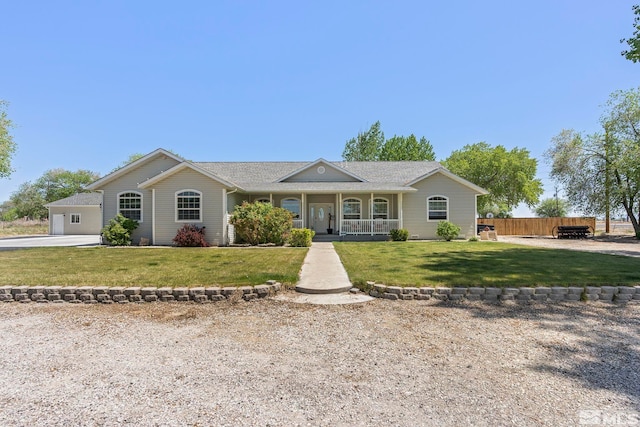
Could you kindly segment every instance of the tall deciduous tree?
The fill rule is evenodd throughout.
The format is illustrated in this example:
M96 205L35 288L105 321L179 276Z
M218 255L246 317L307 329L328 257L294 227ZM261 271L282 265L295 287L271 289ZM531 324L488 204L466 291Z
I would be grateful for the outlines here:
M99 174L88 170L78 170L74 172L59 168L46 171L35 183L34 185L43 196L47 203L64 198L83 191L86 186L99 178Z
M12 173L11 160L16 149L16 145L9 131L13 126L12 121L7 117L6 110L8 104L6 101L0 100L0 178L8 177Z
M551 177L562 185L567 198L574 207L588 214L602 215L610 211L624 211L631 221L637 234L640 233L640 88L634 90L614 92L609 99L606 110L601 119L603 132L584 137L575 131L565 130L552 139L552 145L546 154L552 166Z
M378 160L385 161L397 161L408 160L415 161L428 160L432 161L436 159L432 144L423 136L419 141L413 133L407 137L401 136L394 136L385 141L379 152Z
M10 200L14 206L19 217L28 217L36 219L42 218L47 216L47 209L43 206L47 203L67 197L79 192L83 192L85 187L92 182L99 178L99 174L86 170L79 170L75 172L69 171L62 169L55 169L47 171L33 183L29 182L23 183L18 190L12 193Z
M535 212L538 217L548 218L557 217L565 217L569 210L569 206L567 201L563 199L557 198L546 198L539 203L536 207Z
M478 211L483 217L485 212L491 212L496 205L503 210L510 211L521 203L526 203L529 207L535 205L543 192L542 182L536 178L537 160L531 157L528 150L520 148L514 148L509 151L504 147L500 145L493 147L485 142L464 146L461 150L457 150L441 163L452 172L479 186L488 190L490 194L478 197Z
M425 137L421 137L419 140L412 134L407 137L394 135L392 138L385 140L384 133L381 129L381 123L378 121L371 126L369 130L358 134L356 138L352 138L346 142L345 148L343 152L343 158L348 161L396 161L411 160L415 161L430 160L435 160L435 155L432 144Z
M633 5L632 8L635 15L633 27L634 27L633 37L626 39L621 39L620 42L625 43L629 46L628 50L624 50L621 54L627 59L635 63L640 61L640 5Z
M385 141L384 134L381 129L381 125L379 121L376 121L367 131L358 133L357 137L351 139L347 141L343 152L343 158L348 161L373 161L377 160L379 152Z

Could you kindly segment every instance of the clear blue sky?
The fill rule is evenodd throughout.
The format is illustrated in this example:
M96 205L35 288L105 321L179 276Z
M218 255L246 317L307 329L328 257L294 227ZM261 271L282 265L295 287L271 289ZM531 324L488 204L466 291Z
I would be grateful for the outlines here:
M551 138L566 127L590 133L596 131L603 106L612 91L640 87L640 66L622 58L620 38L632 36L632 1L615 0L459 1L187 1L183 2L106 0L102 1L13 1L2 4L0 38L3 42L0 71L0 98L10 102L8 114L17 126L12 133L18 146L12 178L0 180L0 201L7 200L22 182L35 180L50 168L87 169L106 174L133 153L147 153L161 146L195 161L296 160L340 159L346 141L379 119L386 136L415 134L431 140L439 160L467 144L483 141L496 145L527 148L539 161L538 175L545 183L546 197L554 193L543 156Z

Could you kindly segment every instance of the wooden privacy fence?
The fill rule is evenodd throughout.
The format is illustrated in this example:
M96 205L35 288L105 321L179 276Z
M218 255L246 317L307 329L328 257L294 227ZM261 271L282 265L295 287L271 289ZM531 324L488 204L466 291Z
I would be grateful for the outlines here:
M494 226L498 236L503 235L522 235L551 236L554 227L562 225L570 225L568 226L581 225L590 226L592 231L595 231L596 223L595 217L556 217L552 218L478 218L478 225L483 224L489 224Z

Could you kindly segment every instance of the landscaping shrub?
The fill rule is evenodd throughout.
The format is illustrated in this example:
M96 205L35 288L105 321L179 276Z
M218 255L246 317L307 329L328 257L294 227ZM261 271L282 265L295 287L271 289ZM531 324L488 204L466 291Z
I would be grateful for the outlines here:
M315 231L306 228L304 229L295 229L291 230L291 235L289 239L289 244L294 247L310 247L312 243L312 239L315 234Z
M252 203L245 202L240 206L236 206L230 221L235 228L235 233L239 240L254 245L271 243L282 246L288 239L293 226L293 217L292 213L285 209L271 206L271 204L258 202Z
M116 246L127 246L131 245L131 234L138 226L138 222L125 217L121 214L117 214L116 217L112 218L107 225L100 232L108 244Z
M394 241L407 241L409 237L409 231L405 229L391 229L390 232L391 239Z
M176 236L172 239L176 246L183 247L209 247L209 245L205 238L205 227L199 227L195 225L191 224L185 224L178 230Z
M438 224L436 234L440 237L447 241L450 241L458 236L461 230L459 226L449 221L440 221Z

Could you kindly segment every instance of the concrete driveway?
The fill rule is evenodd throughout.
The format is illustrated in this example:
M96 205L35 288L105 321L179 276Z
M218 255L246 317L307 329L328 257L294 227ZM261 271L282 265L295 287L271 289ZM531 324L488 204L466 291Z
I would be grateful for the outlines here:
M57 235L55 236L47 235L45 236L31 236L8 238L4 238L0 239L0 250L18 249L22 248L43 247L77 246L95 246L100 244L100 235Z

